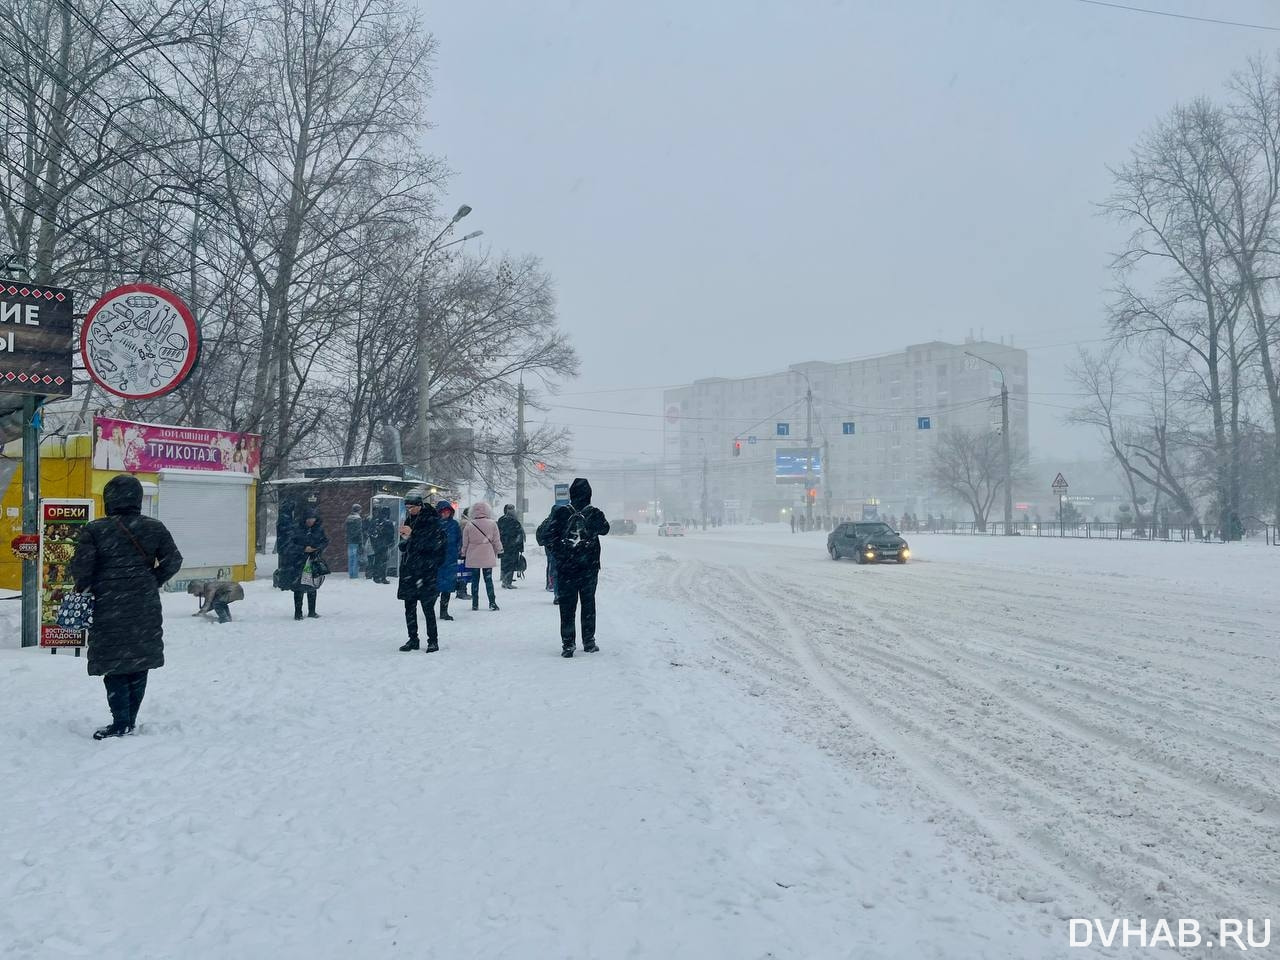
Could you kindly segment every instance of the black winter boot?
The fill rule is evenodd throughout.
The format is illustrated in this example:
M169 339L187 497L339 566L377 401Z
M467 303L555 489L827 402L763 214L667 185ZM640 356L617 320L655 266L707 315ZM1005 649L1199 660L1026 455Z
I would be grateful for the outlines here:
M318 619L320 615L316 611L316 591L312 590L307 592L308 619Z
M434 652L438 652L439 648L438 641L436 640L429 640L425 652L429 653Z
M415 637L410 639L398 649L401 652L409 652L419 650L419 639Z
M442 593L440 597L440 615L439 619L443 621L451 621L455 619L448 612L449 603L451 595L448 593Z
M562 649L561 657L566 658L573 658L574 654L574 648L566 647Z
M592 640L584 642L583 651L589 653L599 652L599 648L595 641Z
M493 601L490 601L489 606L489 611L499 611L499 607L497 603Z
M294 592L294 621L300 621L303 619L303 601L301 592Z
M110 725L96 730L93 734L93 739L98 740L124 736L132 729L125 726L114 723Z

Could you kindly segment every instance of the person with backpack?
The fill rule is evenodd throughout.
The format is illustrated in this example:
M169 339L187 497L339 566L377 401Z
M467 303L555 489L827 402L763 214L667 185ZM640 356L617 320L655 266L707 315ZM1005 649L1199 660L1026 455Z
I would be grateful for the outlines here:
M88 635L87 668L90 676L102 676L113 723L94 732L93 739L100 740L133 733L150 670L164 666L163 619L160 588L180 570L184 560L168 530L161 521L141 515L144 492L140 480L127 474L113 477L102 490L106 517L88 523L81 531L69 569L77 592L94 596L93 622Z
M548 545L550 541L550 525L555 515L556 506L554 504L551 511L535 531L535 541L540 545L545 547L546 569L545 590L553 594L553 604L558 604L558 598L556 594L555 555Z
M498 522L502 545L501 566L501 586L506 589L515 589L513 581L516 574L519 570L519 565L523 552L525 541L525 532L518 518L514 504L507 504L504 508L504 513Z
M450 621L454 619L448 612L449 602L457 583L457 566L461 544L461 528L454 516L455 511L454 504L447 500L441 500L436 509L445 538L445 553L437 575L437 588L439 592L440 609L439 620Z
M352 505L351 511L346 518L345 525L345 531L347 546L348 570L350 579L359 579L360 561L365 533L365 522L360 504L356 503Z
M592 488L585 478L575 478L570 487L570 505L556 507L538 531L538 542L554 555L557 581L557 597L560 610L562 657L572 659L576 645L576 623L577 609L580 603L584 652L592 653L600 651L595 637L596 623L596 592L600 567L601 547L599 538L609 533L610 525L603 512L591 504Z
M497 524L492 520L489 504L483 501L474 505L471 511L471 520L462 531L462 551L466 566L471 572L470 578L472 609L479 610L479 587L482 574L491 611L498 611L492 575L493 568L498 565L498 558L503 552L503 544Z
M437 623L434 614L439 572L445 560L446 536L436 512L426 508L426 499L423 491L413 490L405 498L407 517L401 529L399 580L397 595L403 602L408 639L399 649L402 653L420 649L417 609L421 605L425 619L428 641L426 653L439 651Z

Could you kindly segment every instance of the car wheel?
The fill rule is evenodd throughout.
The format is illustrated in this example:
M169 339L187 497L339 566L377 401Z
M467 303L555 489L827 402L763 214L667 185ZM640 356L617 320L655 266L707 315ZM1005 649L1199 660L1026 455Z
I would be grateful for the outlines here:
M837 547L831 546L829 549L829 553L833 561L840 561L840 553Z

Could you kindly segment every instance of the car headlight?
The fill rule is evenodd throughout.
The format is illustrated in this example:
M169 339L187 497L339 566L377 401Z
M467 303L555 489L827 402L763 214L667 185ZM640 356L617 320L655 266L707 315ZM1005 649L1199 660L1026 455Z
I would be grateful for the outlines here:
M905 558L909 558L911 553L910 549L904 546L900 552L900 556L905 559Z

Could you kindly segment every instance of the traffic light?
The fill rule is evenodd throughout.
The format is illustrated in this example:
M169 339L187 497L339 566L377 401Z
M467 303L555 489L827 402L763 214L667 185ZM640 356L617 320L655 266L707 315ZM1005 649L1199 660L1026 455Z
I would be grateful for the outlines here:
M734 443L733 456L738 457L741 455L742 447L741 441L736 440Z
M817 492L816 488L811 488L806 491L807 503L808 505L812 505L816 503L817 496Z
M543 462L538 462L534 464L538 471L543 472L546 470L546 464Z

